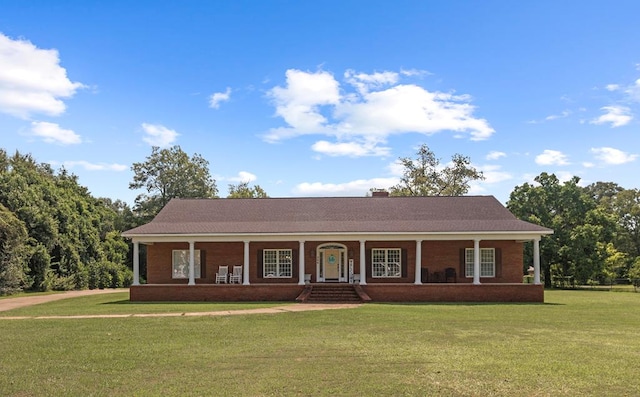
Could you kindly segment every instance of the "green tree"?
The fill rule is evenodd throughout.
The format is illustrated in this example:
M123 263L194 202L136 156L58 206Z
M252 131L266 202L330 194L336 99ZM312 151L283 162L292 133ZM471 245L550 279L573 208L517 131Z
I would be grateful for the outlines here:
M104 262L110 257L121 262L113 264L126 270L122 261L123 242L121 236L113 237L119 214L102 201L91 196L86 187L79 185L76 177L63 169L56 173L48 164L38 164L31 156L18 153L11 157L7 156L5 150L0 150L0 203L24 225L27 235L23 239L24 249L19 257L19 265L23 266L27 288L42 290L51 289L82 289L88 286L89 277L88 264L95 262Z
M606 244L611 241L615 233L615 217L598 206L597 202L578 185L580 179L577 176L562 184L555 175L543 173L535 178L537 185L526 183L514 189L507 204L508 209L520 219L554 229L554 234L546 237L541 245L541 267L545 276L545 284L550 287L552 280L551 268L557 269L558 274L574 276L577 282L584 283L588 280L599 278L603 273L604 261L607 257ZM532 246L528 245L525 262L530 263Z
M197 153L190 158L178 145L167 149L161 149L157 147L152 147L152 154L143 162L132 164L134 175L133 181L129 184L129 189L145 189L146 193L139 194L135 200L136 206L134 210L144 221L151 219L173 198L212 198L217 197L217 189L215 181L211 176L209 170L209 162Z
M7 209L4 205L0 204L0 295L10 294L19 291L26 286L26 269L24 258L26 255L26 247L27 231L24 223L17 218L12 212Z
M258 185L251 187L249 186L249 182L241 182L236 185L232 184L228 185L229 194L228 194L227 198L267 198L269 197L265 191Z
M416 159L406 158L400 158L399 160L404 168L402 177L399 184L389 188L390 196L458 196L466 194L469 190L472 181L485 179L483 173L471 165L470 158L459 154L454 154L449 165L441 166L439 160L427 145L423 144L418 149Z

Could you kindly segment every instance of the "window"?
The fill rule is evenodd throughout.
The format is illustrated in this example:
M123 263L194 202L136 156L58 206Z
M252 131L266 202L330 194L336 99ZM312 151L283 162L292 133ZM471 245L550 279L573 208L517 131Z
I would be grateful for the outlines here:
M495 248L480 248L480 277L495 277ZM467 248L465 251L465 265L466 277L470 278L474 276L474 248Z
M189 278L189 250L172 250L172 278L177 279L185 279ZM201 278L201 254L200 250L194 250L194 278Z
M292 249L265 249L263 252L263 274L265 278L292 278Z
M394 248L392 249L372 249L372 277L377 278L401 278L401 249Z

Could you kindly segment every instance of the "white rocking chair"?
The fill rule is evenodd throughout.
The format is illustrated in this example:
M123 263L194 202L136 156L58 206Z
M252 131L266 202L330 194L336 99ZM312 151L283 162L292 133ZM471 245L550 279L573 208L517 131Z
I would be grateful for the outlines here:
M228 271L229 266L219 266L219 270L216 274L216 280L215 278L216 283L227 283L227 279Z
M234 283L241 284L242 282L242 266L233 266L233 273L229 275L229 283Z

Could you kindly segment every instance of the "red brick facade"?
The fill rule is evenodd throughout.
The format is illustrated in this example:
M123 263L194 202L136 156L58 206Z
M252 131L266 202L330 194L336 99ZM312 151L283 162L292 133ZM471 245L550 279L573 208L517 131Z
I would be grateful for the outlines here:
M299 243L295 240L281 242L251 242L249 246L249 284L273 283L284 284L299 284L298 266ZM423 241L421 250L422 280L429 283L444 281L443 275L446 268L454 268L456 272L456 283L471 283L473 279L465 277L464 268L464 248L473 248L473 241ZM228 265L230 270L234 265L244 265L244 242L195 242L195 249L201 251L201 278L196 279L196 284L215 284L215 275L220 265ZM523 274L523 246L518 241L481 241L480 248L494 248L496 253L496 277L480 279L484 283L521 283ZM152 284L187 284L187 279L172 279L172 250L189 250L189 243L157 243L147 246L147 283ZM415 279L416 241L370 241L365 244L365 262L371 264L370 252L372 248L400 248L402 253L402 273L400 278L372 278L370 265L366 268L367 284L382 284L413 283ZM289 249L293 251L293 274L291 278L262 278L261 255L263 249ZM326 242L306 242L304 246L305 274L312 274L312 282L316 279L316 248ZM354 260L354 274L360 274L360 243L356 241L339 241L346 247L347 258Z

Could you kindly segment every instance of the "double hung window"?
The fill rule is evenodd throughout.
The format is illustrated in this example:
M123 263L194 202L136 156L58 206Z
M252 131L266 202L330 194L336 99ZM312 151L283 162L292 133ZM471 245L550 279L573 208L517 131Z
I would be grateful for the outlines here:
M372 277L377 278L401 278L401 249L397 248L389 248L381 249L377 248L372 250Z
M495 248L480 248L480 277L495 277ZM467 248L465 251L465 276L469 278L474 277L474 248Z
M190 250L172 250L172 279L185 279L189 278L189 262ZM194 278L201 278L201 250L194 250Z
M267 278L292 278L292 249L263 249L263 275Z

